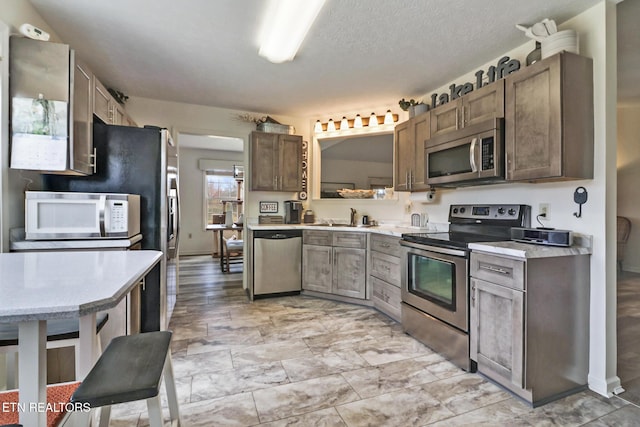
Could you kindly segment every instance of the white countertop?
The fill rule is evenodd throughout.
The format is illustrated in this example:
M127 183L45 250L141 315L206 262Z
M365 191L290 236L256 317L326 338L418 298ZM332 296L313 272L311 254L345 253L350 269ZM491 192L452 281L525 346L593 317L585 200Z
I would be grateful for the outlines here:
M338 232L342 231L347 232L361 232L382 234L400 237L404 233L434 232L438 230L417 227L393 225L363 226L336 226L322 225L300 224L252 224L247 226L251 230L283 230L292 229L315 230L331 231Z
M557 257L592 254L591 236L574 236L574 245L568 247L552 246L524 243L512 241L481 243L470 243L468 247L474 251L479 251L499 255L505 255L524 259Z
M76 317L114 307L138 281L143 276L161 260L162 253L158 251L141 250L136 251L32 252L0 253L0 322L15 322L29 320Z
M142 233L126 239L93 239L71 240L25 240L25 233L24 228L10 229L10 251L38 251L49 250L53 251L58 250L82 250L97 249L124 250L137 243L142 240Z

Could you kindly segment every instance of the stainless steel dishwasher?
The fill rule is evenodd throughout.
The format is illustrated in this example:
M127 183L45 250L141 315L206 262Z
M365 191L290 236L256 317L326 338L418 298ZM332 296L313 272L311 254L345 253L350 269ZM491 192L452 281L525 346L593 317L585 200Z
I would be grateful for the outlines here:
M254 297L276 294L292 294L301 292L302 230L256 230L252 233L254 237L253 246L254 250L253 281L253 293Z

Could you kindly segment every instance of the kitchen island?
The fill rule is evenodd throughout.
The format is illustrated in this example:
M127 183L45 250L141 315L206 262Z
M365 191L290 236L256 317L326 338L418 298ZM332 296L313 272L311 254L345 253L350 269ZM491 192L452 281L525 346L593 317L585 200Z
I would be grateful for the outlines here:
M160 251L138 251L44 252L16 253L1 253L0 259L0 323L19 323L19 361L20 405L28 410L20 411L20 423L26 426L46 426L46 413L42 411L28 411L35 404L46 402L46 321L50 319L71 318L79 317L80 370L77 374L79 381L90 371L96 358L95 350L96 313L116 306L125 296L163 258Z

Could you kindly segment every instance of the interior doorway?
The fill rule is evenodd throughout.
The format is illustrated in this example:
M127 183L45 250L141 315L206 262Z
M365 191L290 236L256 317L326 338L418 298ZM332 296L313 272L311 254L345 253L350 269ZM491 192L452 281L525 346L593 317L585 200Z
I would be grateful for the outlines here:
M213 254L220 251L214 242L218 241L209 227L223 218L227 203L232 209L233 220L237 221L243 212L244 191L242 174L245 161L245 138L213 131L193 130L179 130L176 135L179 153L179 172L181 200L181 236L180 251L181 255L194 255Z

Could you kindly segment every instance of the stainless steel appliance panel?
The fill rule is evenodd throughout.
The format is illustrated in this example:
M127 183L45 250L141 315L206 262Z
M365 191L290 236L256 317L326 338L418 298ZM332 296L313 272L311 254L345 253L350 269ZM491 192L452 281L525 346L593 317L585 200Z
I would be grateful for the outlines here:
M402 251L402 301L451 325L467 333L469 325L468 300L468 259L465 251L441 248L429 248L428 246L401 241Z
M273 230L271 231L253 231L254 238L253 242L254 254L253 277L254 296L272 294L295 292L301 292L302 276L301 266L302 262L302 230Z

